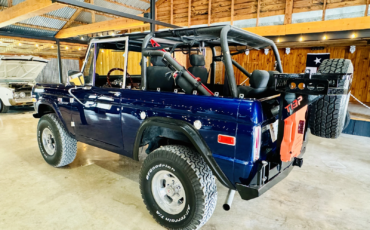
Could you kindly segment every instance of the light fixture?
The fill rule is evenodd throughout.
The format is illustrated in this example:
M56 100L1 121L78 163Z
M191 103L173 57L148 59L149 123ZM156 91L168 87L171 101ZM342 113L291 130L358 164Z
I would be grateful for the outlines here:
M34 45L37 47L39 47L39 45L37 44Z
M81 40L84 40L84 38L85 37L81 36Z
M4 42L0 41L0 44Z
M290 89L294 90L292 89L296 89L297 85L296 87L296 83L292 82L291 83L289 87L290 87Z
M21 44L23 43L18 43L19 46L23 45Z
M52 45L51 48L54 49L54 45Z
M356 34L354 33L352 33L351 38L356 38Z
M101 50L102 53L104 53L104 50Z
M299 41L303 41L303 37L301 36L299 39Z
M115 34L114 30L112 33L111 31L111 35L114 36Z
M78 50L81 50L81 47L79 47Z
M299 89L302 90L305 88L305 84L303 83L299 83L298 86Z
M326 40L327 38L327 37L324 33L323 40Z
M65 48L67 51L69 49L67 45Z
M280 38L278 38L277 41L278 44L280 42Z

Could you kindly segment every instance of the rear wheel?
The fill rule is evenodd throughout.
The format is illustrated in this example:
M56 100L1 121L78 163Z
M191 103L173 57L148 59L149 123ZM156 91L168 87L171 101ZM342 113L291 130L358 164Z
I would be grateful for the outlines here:
M349 99L350 95L328 96L324 96L319 99L310 106L309 113L309 126L312 134L320 137L329 138L337 138L343 130L347 113ZM353 66L351 61L347 59L328 59L323 61L318 70L319 73L328 73L353 74Z
M190 148L184 146L172 145L168 145L159 148L153 151L145 160L142 167L140 177L140 187L142 196L147 208L156 221L163 226L169 229L198 229L206 223L213 213L217 202L217 190L215 180L211 170L200 155Z
M7 113L9 109L9 106L4 105L4 104L0 98L0 113Z

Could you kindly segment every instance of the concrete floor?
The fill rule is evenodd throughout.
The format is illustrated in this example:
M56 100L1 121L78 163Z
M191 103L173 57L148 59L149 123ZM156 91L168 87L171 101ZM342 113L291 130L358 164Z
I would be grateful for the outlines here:
M142 201L139 189L138 176L140 168L140 163L112 153L79 143L77 159L69 166L57 169L46 164L39 152L36 137L37 120L32 117L33 109L16 109L7 114L0 114L0 229L143 229L162 229L149 215ZM248 202L242 200L238 194L235 198L232 208L228 213L221 209L227 190L218 183L219 198L215 212L209 221L202 229L290 229L367 229L370 223L370 138L342 135L338 140L327 140L311 136L303 168L297 168L283 181L259 198Z

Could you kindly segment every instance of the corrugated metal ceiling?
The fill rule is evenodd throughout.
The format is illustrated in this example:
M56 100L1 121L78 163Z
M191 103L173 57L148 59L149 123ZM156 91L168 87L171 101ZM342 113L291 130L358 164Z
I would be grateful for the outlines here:
M52 30L58 30L62 28L66 23L74 14L76 11L76 9L71 7L64 7L64 8L47 13L45 16L38 16L19 22L22 24L29 25L35 28L28 28L24 26L15 25L11 25L6 27L0 28L0 31L9 31L7 32L26 34L32 36L53 36L58 32ZM102 0L95 0L94 3L95 5L135 15L141 14L141 13L146 10L151 6L147 3L142 1L136 0L112 0L119 3L134 7L143 10L141 11L134 9L127 8L121 5L106 1ZM88 23L92 23L92 16L90 12L86 11L82 11L79 15L75 20L77 22ZM114 18L112 17L105 16L97 13L95 16L95 22L99 22L111 20ZM8 0L0 0L0 6L8 7ZM26 0L12 0L14 6ZM85 0L75 0L82 2ZM50 30L44 29L45 28L50 28Z

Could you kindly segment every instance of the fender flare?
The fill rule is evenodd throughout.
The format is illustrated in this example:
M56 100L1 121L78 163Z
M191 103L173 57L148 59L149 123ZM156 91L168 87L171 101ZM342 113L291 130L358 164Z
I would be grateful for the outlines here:
M158 126L168 128L183 133L191 142L195 147L198 153L202 156L206 163L210 168L219 181L226 187L230 189L236 189L235 187L226 176L217 163L212 155L211 151L202 137L198 131L191 125L185 121L168 118L158 117L153 117L145 120L141 125L137 133L135 141L133 155L133 159L139 161L139 149L140 145L145 129L151 126Z
M39 100L35 106L35 109L37 109L36 114L33 114L33 117L36 118L40 118L45 114L41 114L40 115L39 110L40 105L46 105L52 108L54 112L57 116L58 118L61 122L65 129L69 132L61 113L58 106L57 105L54 101L44 98L43 98ZM69 134L73 135L72 133Z

